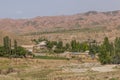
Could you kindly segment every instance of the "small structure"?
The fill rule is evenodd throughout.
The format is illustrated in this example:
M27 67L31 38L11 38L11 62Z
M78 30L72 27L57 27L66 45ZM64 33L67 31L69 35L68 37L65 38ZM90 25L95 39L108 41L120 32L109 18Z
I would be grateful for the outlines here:
M38 42L40 43L36 45L33 47L33 52L39 53L43 53L46 52L47 48L47 46L46 48L47 42L45 41L40 41L42 42Z
M76 59L80 62L86 62L97 61L98 57L97 59L97 55L94 56L94 59L89 53L89 51L87 51L83 52L79 53L81 52L77 53L79 52L74 52L70 53L73 55L71 57Z
M86 52L65 52L58 55L58 56L63 57L67 57L65 58L71 59L72 58L77 60L81 62L87 62L95 60L97 60L97 57L95 56L94 60L91 55L90 56L89 51L84 51Z
M79 59L79 58L83 59L87 59L91 57L92 56L90 56L88 51L82 53L80 52L66 52L59 54L60 57L73 58Z
M71 53L73 58L77 58L86 59L90 58L90 57L89 53L85 52L82 53L78 52L73 52Z

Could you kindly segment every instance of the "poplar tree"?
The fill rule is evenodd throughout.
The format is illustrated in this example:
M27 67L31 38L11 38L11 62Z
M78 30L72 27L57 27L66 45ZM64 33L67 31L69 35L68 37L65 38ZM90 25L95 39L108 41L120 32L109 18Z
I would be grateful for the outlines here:
M5 51L7 52L5 53L9 55L10 53L11 55L11 39L7 36L3 38Z
M111 51L111 45L109 41L108 37L105 37L103 43L100 47L99 59L102 64L110 64L112 61L112 55L113 53Z
M120 38L117 37L114 42L114 48L113 61L112 62L116 64L120 64ZM112 48L112 50L113 50L113 49Z

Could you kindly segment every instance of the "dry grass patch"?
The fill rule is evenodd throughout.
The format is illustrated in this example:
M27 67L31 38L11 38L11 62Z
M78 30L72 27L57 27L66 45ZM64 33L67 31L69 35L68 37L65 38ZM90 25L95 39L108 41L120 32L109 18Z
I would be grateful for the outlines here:
M120 75L119 77L120 71L119 69L118 69L114 71L108 72L103 72L89 70L93 67L100 67L104 66L99 64L100 63L79 63L78 61L74 60L69 60L71 61L65 60L57 60L41 59L15 59L0 58L0 64L1 70L7 70L11 71L7 74L0 74L0 80L115 80L120 80ZM82 70L87 69L87 70L83 72L79 71L79 69ZM67 71L63 70L65 69L69 70Z

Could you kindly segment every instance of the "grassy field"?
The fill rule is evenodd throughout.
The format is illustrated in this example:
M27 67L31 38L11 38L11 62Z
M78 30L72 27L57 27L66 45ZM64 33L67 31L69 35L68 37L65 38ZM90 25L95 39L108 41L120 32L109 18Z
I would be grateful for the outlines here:
M76 60L66 60L62 59L58 60L49 58L45 59L14 59L0 58L0 80L120 80L120 75L119 77L120 71L120 66L118 65L114 65L116 66L111 68L113 68L113 71L109 71L101 72L92 70L91 68L95 68L99 67L101 71L102 70L106 69L112 66L112 65L105 66L101 65L97 62L91 63L81 63Z

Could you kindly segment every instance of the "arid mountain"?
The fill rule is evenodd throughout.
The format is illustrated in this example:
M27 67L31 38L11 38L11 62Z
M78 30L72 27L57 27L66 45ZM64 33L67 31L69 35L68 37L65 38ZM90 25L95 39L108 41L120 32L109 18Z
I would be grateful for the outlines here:
M71 33L76 36L77 34L84 36L79 38L86 39L85 37L91 36L93 39L93 34L94 36L94 38L108 36L111 38L116 37L114 36L119 36L120 24L120 11L115 11L103 12L89 11L89 12L72 15L66 16L53 16L39 17L28 19L0 19L0 30L3 32L8 32L17 35L23 35L27 37L29 36L31 39L31 35L36 35L36 34L40 36L48 36L48 32L51 36L48 37L58 37L58 35L56 34L62 35L63 38L65 38L65 35L69 35L69 33L71 38ZM50 34L51 33L56 33L54 34ZM40 34L42 35L39 35Z

